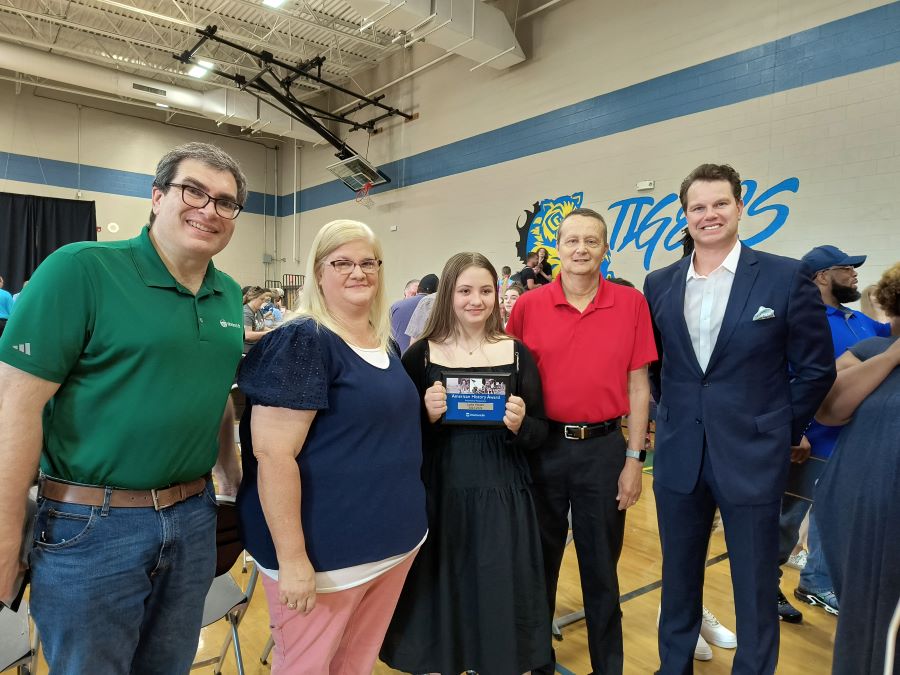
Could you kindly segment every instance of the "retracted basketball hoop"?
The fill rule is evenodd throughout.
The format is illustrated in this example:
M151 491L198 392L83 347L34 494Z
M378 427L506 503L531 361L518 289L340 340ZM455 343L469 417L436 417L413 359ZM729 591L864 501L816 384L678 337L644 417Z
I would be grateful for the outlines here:
M360 204L361 204L367 208L372 208L374 201L369 195L369 191L373 186L373 182L366 182L356 193L355 201Z
M389 182L389 178L376 167L362 157L355 155L326 167L349 188L355 192L355 200L367 208L372 208L375 202L369 195L370 188Z

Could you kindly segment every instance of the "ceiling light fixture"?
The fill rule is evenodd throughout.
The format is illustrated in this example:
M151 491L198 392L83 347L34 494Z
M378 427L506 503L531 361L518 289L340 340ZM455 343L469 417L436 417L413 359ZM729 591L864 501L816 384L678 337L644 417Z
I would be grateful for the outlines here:
M191 77L200 78L204 77L214 66L211 62L200 60L186 73Z
M284 0L263 0L262 4L273 8L277 8L281 6L284 2Z
M167 109L171 107L167 104L163 103L156 103L156 105L157 107Z

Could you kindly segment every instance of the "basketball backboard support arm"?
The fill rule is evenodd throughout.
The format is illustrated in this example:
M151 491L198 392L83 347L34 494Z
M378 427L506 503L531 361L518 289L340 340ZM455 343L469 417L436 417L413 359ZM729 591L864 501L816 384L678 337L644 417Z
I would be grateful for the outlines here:
M320 55L296 66L276 59L270 52L256 51L217 36L217 25L196 31L201 37L193 48L174 57L183 64L195 64L194 55L209 40L223 44L256 58L262 65L259 73L249 79L214 68L208 70L216 75L232 81L239 88L263 100L255 91L267 94L277 101L282 112L312 129L337 149L336 156L342 160L357 156L356 152L323 124L319 119L348 125L351 131L363 129L373 133L376 123L393 116L399 116L409 121L414 116L382 104L383 94L371 99L321 78L321 66L326 57ZM300 101L290 91L293 82L302 77L362 100L346 114L355 113L369 106L374 106L385 112L365 122L351 119L345 114L332 113ZM271 69L272 65L287 71L289 75L280 80ZM266 79L267 75L277 83L278 87ZM313 68L317 69L318 75L307 72Z

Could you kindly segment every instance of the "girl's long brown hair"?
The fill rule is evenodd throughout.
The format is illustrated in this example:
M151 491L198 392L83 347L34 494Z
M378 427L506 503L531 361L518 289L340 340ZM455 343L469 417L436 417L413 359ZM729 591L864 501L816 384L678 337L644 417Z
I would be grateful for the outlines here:
M503 329L497 292L498 277L495 268L485 256L476 252L462 252L451 257L446 263L441 275L433 307L420 340L431 340L437 343L444 342L457 333L457 321L453 307L453 298L457 281L462 272L471 267L483 268L491 274L494 299L494 305L485 325L485 333L487 342L496 342L507 337Z

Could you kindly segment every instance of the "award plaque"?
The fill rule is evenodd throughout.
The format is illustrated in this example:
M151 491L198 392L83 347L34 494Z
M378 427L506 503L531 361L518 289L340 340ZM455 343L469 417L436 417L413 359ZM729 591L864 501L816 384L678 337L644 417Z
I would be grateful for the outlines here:
M444 424L503 426L506 402L511 393L512 374L501 372L456 372L448 371L443 373L442 380L447 392L447 410L442 419Z

